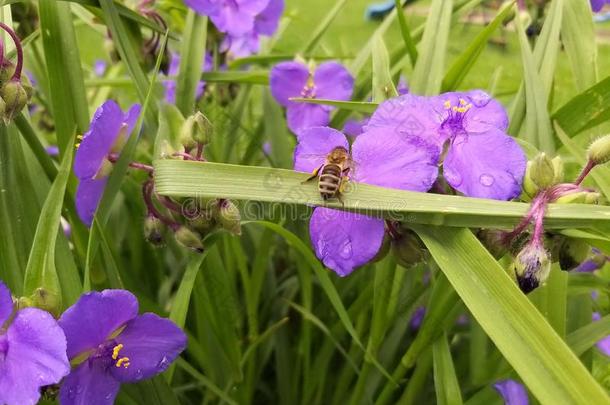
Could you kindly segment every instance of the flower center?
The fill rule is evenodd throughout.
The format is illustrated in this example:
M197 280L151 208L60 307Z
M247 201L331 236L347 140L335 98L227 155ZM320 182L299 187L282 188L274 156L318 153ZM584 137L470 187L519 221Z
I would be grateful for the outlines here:
M110 340L100 345L90 358L92 360L99 360L107 367L113 366L118 367L128 368L130 364L130 359L125 356L121 356L120 353L123 349L124 345L117 342L113 340Z
M304 98L310 98L312 99L316 97L316 87L314 83L313 76L310 74L306 84L303 88L301 92L301 96Z
M112 359L116 361L115 365L117 366L115 367L121 367L128 368L130 364L130 359L127 357L119 357L119 352L123 349L124 345L123 344L119 344L115 346L114 347L112 353Z
M456 135L465 132L464 125L464 119L469 110L474 106L462 98L460 98L457 105L453 105L450 100L445 101L444 107L448 111L448 115L445 119L441 127L450 131L451 135Z

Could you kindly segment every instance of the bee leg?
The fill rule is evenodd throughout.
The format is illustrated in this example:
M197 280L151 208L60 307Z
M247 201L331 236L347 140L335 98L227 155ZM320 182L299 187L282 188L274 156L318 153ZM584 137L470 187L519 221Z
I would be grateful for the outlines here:
M317 178L320 170L322 169L323 165L322 165L316 169L312 172L312 176L301 182L301 184L304 184L309 182Z

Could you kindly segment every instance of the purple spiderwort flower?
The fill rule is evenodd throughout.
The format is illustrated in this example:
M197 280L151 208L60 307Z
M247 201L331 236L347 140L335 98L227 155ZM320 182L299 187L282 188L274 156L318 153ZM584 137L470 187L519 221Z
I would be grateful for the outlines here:
M175 104L176 90L176 80L166 80L162 82L165 89L165 101L170 104ZM169 66L167 74L169 76L175 76L179 74L180 56L176 53L171 53ZM202 72L210 71L213 70L213 56L209 53L205 53L202 65ZM196 88L196 98L200 98L203 94L205 87L205 81L199 81Z
M367 128L379 127L398 132L405 136L419 136L437 144L439 148L445 149L443 166L445 179L453 188L467 196L503 200L515 198L521 193L521 185L526 166L526 156L516 141L507 134L508 118L504 107L481 89L464 93L446 93L436 97L428 98L408 94L382 103L371 118Z
M592 248L590 257L573 270L576 272L593 272L604 267L607 262L610 261L610 257L607 256L598 249L596 248Z
M333 107L329 106L294 102L290 98L315 98L345 101L350 99L353 91L354 79L344 66L336 62L326 62L315 67L294 61L280 63L273 67L270 76L270 85L271 93L278 103L287 108L287 116L288 126L295 134L309 127L328 125Z
M239 36L244 34L253 30L256 16L262 12L267 6L270 0L185 0L185 4L198 13L209 17L219 31L235 36Z
M96 77L101 77L105 74L107 67L107 63L104 59L99 59L94 62L93 71Z
M496 382L493 386L496 390L502 397L504 401L505 405L529 405L529 399L525 387L521 384L514 380L508 379Z
M46 153L50 156L54 157L58 157L59 155L59 147L56 145L50 145L45 148Z
M601 11L606 4L610 4L610 0L590 0L592 11L596 13Z
M419 137L404 138L391 131L372 130L357 137L351 148L351 155L355 169L348 176L354 181L386 187L425 192L433 185L438 173L438 148ZM319 207L314 210L310 222L310 237L317 256L325 265L341 276L347 276L356 268L370 261L380 249L385 232L383 220L359 214ZM311 127L297 134L297 144L294 156L294 170L305 172L312 172L324 164L327 155L337 147L350 151L348 140L343 133L328 127Z
M598 348L605 356L610 356L610 335L609 335L596 342L597 349ZM594 321L598 321L601 319L601 315L597 312L592 313L592 320Z
M131 383L150 378L164 371L186 347L187 338L183 331L172 322L152 313L138 314L138 300L133 294L125 290L105 290L101 292L90 292L81 296L77 302L65 311L58 321L64 331L67 339L67 354L71 361L81 361L64 380L60 390L60 400L62 405L84 404L112 405L122 383Z
M364 117L360 120L354 119L348 119L345 123L343 128L343 132L348 136L352 137L356 137L364 133L364 129L368 123L369 119L368 117Z
M220 49L221 52L226 52L229 60L232 60L246 57L259 52L260 46L259 37L257 33L253 31L237 37L226 35L221 44Z
M66 354L66 337L54 318L47 312L37 308L27 308L16 310L8 287L0 280L0 404L17 405L32 405L37 403L40 397L40 388L44 386L58 383L63 377L69 373L70 366Z
M140 113L141 107L137 104L133 105L125 114L114 100L108 100L97 109L91 122L89 130L85 133L80 143L76 144L77 148L74 165L74 172L79 181L76 193L76 206L79 217L87 226L91 226L94 214L101 199L107 180L111 164L108 160L108 155L119 153L133 129Z

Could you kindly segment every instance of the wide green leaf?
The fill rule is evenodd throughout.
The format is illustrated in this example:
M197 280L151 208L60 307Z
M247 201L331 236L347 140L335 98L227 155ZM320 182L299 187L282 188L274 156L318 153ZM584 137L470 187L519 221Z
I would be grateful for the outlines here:
M349 193L345 195L344 204L337 202L324 203L321 199L315 183L301 184L310 174L281 169L175 160L167 159L154 162L156 189L160 194L177 197L221 197L247 201L263 201L279 203L325 206L392 218L414 223L454 226L511 228L528 212L529 204L414 192L384 188L355 182ZM573 204L550 204L545 224L549 228L589 228L610 229L610 207Z

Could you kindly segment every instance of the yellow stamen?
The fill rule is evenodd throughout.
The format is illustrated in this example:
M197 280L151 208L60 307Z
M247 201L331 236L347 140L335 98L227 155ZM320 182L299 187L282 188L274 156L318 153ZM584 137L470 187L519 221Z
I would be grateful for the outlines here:
M80 142L79 142L75 144L75 149L78 149L80 145Z
M451 104L450 100L446 100L444 104L444 105L446 109L450 109L451 108Z
M76 138L80 140L84 139L83 138L83 135L77 135L77 137Z
M112 359L115 360L118 358L119 353L122 349L125 346L122 344L118 344L113 348Z
M130 363L129 361L130 361L128 357L123 357L119 359L118 359L116 363L116 367L120 367L122 366L125 368L129 367Z
M468 103L462 98L459 99L459 104L463 106L464 106Z

